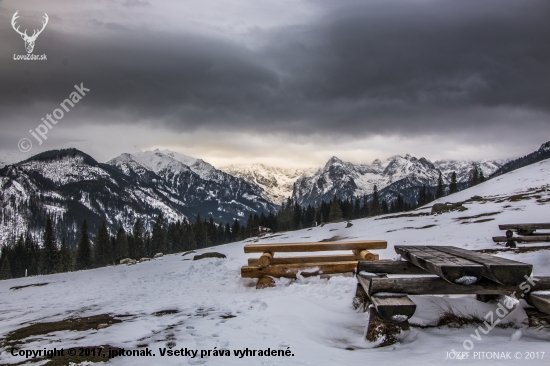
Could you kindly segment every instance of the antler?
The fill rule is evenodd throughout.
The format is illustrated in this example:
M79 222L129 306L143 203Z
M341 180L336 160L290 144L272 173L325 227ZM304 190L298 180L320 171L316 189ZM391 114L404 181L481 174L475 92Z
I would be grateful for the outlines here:
M26 36L28 37L26 33L27 30L26 29L24 33L20 31L19 30L19 25L16 29L16 19L18 19L19 18L18 13L18 11L16 11L12 18L11 24L14 30L22 36Z
M34 30L33 35L29 38L37 38L38 36L44 29L48 23L49 19L48 15L45 13L44 19L45 17L45 22L42 22L43 26L41 30L40 31L36 30Z

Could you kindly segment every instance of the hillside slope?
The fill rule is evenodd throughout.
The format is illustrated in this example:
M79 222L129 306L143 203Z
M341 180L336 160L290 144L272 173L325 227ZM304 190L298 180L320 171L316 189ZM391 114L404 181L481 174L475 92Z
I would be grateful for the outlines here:
M395 258L394 245L405 244L453 245L468 249L504 248L493 243L490 237L502 234L497 224L508 223L548 221L550 195L545 188L550 182L550 160L545 160L444 198L442 202L465 201L466 211L431 216L429 205L408 213L355 220L349 229L345 223L332 224L219 246L214 249L227 255L227 259L186 260L192 256L172 255L133 266L117 266L73 273L0 281L0 338L28 323L62 320L70 316L76 317L110 313L122 321L102 330L63 331L27 340L25 347L30 349L83 347L108 344L129 349L148 347L156 354L155 358L117 357L109 363L115 365L183 364L198 365L357 365L367 363L402 366L404 360L410 364L437 365L445 362L449 352L464 350L462 344L477 329L473 326L462 328L413 328L395 346L377 349L363 338L367 316L351 308L357 280L351 277L335 276L328 280L317 277L278 281L275 288L255 290L254 281L241 279L239 269L251 255L243 254L243 245L252 242L259 243L317 241L336 237L342 239L383 239L388 241L388 250L375 251L383 258ZM525 327L524 301L502 321L511 322L518 328L494 329L474 343L476 352L518 352L522 358L529 352L548 352L549 330L536 331ZM458 313L483 315L496 309L496 304L480 303L471 296L412 296L419 307L411 322L418 324L432 324L438 317L438 308L450 306ZM550 275L550 252L546 250L524 253L508 250L498 255L534 264L534 275ZM161 357L158 350L175 341L176 349L211 350L230 350L232 355L225 357ZM293 357L234 357L232 351L248 349L291 349ZM487 365L520 364L513 360L504 361L495 359L473 360L471 353L469 361ZM4 347L0 353L0 363L19 363L24 358L11 356ZM529 365L546 365L546 356L529 360ZM9 288L36 283L49 283L43 287Z

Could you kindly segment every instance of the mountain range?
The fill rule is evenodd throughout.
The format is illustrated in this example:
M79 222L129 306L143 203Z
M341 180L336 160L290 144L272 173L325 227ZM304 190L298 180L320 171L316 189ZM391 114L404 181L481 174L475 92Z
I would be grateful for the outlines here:
M150 230L156 217L160 212L169 221L188 219L195 220L199 214L203 219L211 216L218 222L231 222L237 218L246 219L248 215L277 210L277 206L262 197L263 193L259 187L221 171L199 159L194 159L174 152L148 151L132 154L125 153L105 164L99 163L87 154L75 149L64 149L45 152L18 163L6 166L0 170L0 202L2 209L0 220L0 243L13 242L18 236L28 231L39 233L47 215L53 216L56 231L65 233L69 244L75 244L80 226L86 218L92 234L104 219L113 233L120 225L129 231L137 219L141 220L146 230Z
M129 231L138 218L143 224L145 230L150 230L160 212L169 221L212 217L217 222L231 222L236 219L246 222L248 216L278 210L281 204L290 197L303 206L319 204L337 197L344 200L359 197L370 198L376 184L381 198L391 202L401 194L407 202L415 204L423 184L434 192L440 173L446 186L450 183L452 173L456 172L459 188L465 188L474 168L481 169L486 177L505 172L544 158L550 153L550 143L545 143L536 152L512 161L487 160L481 161L430 161L424 158L396 155L383 162L377 159L371 164L354 164L332 157L322 168L300 169L276 168L261 164L234 165L219 169L202 160L168 150L140 151L135 149L102 163L82 151L73 148L47 151L20 162L4 166L0 171L0 243L11 242L29 230L36 235L40 234L47 216L53 216L57 232L66 233L69 244L75 244L81 223L86 218L92 234L104 219L113 233L120 225ZM14 157L3 158L0 154L0 161L6 161Z
M329 201L335 196L343 200L355 197L367 196L372 194L375 186L383 193L382 198L392 202L400 192L408 201L413 202L417 192L422 186L433 187L437 186L438 179L441 171L444 184L450 184L452 172L457 174L457 183L465 183L470 179L472 170L476 167L482 170L486 176L497 170L505 162L496 160L479 162L467 161L440 161L433 163L424 158L417 158L408 154L404 156L394 156L383 162L377 159L371 165L357 165L332 157L323 168L310 176L302 176L294 184L293 197L299 204L316 206L323 201ZM411 193L406 191L412 189Z

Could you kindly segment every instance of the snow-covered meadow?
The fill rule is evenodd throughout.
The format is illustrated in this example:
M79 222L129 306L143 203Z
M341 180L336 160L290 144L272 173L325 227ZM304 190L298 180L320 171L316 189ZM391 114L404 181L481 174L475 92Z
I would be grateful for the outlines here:
M351 221L353 226L346 228L346 222L238 242L200 251L217 251L227 255L226 259L191 260L193 255L174 254L132 266L123 265L77 272L0 281L0 337L32 323L58 321L66 318L106 314L118 315L121 322L100 330L62 331L34 337L21 345L22 349L67 348L107 345L129 349L150 348L156 357L116 357L108 362L114 365L351 365L369 364L400 365L404 363L428 365L446 363L511 364L544 365L550 358L550 331L527 328L523 301L503 322L514 322L514 328L494 329L474 342L475 346L466 360L447 359L450 351L464 351L463 342L475 333L476 325L459 329L413 327L393 346L379 348L365 340L366 314L352 309L357 279L347 276L335 276L329 279L316 277L277 281L277 287L259 290L255 289L253 280L240 278L240 268L252 255L244 255L243 245L252 242L262 243L316 241L332 238L344 240L361 239L382 239L388 242L388 249L376 251L383 258L396 258L393 246L403 244L428 245L451 245L469 249L504 248L493 243L491 236L503 235L497 224L529 222L548 222L550 218L550 193L545 190L550 181L550 161L542 161L445 198L441 202L465 201L476 195L484 199L465 202L466 211L432 215L422 215L431 211L428 207L404 214ZM437 318L439 309L449 304L458 312L482 317L497 306L480 302L472 296L410 296L419 308L410 323L428 325ZM534 275L550 275L550 250L516 253L511 250L497 255L534 264ZM197 357L184 356L160 357L159 348L165 348L168 342L175 342L175 349L199 350ZM234 350L291 350L292 356L234 356ZM24 361L24 357L13 357L6 348L0 350L0 365ZM200 350L230 350L231 356L200 356ZM480 359L489 355L483 352L510 353L511 359ZM44 286L11 290L12 287L45 282ZM524 359L538 352L538 359ZM164 315L154 314L165 310L173 310Z

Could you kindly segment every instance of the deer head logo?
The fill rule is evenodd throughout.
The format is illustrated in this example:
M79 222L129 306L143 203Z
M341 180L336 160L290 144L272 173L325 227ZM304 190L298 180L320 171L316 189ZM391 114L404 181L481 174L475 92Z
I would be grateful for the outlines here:
M16 29L16 21L19 17L18 15L18 11L12 16L12 21L11 23L14 30L19 34L20 34L25 43L25 47L28 54L32 53L34 48L35 42L40 33L43 31L47 24L49 19L47 14L45 13L44 17L45 21L41 23L44 24L43 25L41 30L35 29L31 37L27 35L27 29L23 32L19 31L19 25Z

